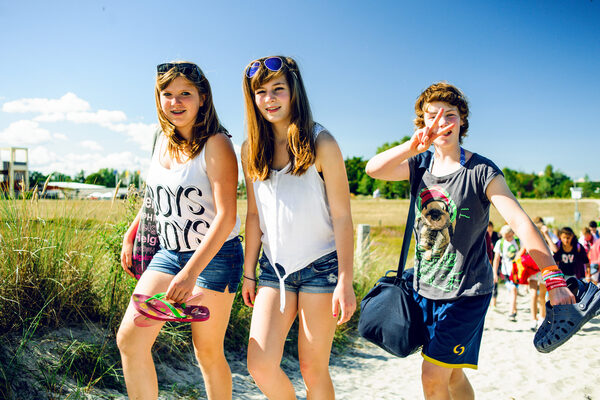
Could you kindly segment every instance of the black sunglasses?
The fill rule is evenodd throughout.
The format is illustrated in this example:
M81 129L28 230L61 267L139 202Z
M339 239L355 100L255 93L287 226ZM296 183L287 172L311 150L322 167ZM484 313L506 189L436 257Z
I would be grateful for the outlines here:
M178 72L180 72L193 81L199 81L203 76L199 68L196 64L183 62L181 63L164 63L157 65L157 74L161 75L169 71L174 68Z

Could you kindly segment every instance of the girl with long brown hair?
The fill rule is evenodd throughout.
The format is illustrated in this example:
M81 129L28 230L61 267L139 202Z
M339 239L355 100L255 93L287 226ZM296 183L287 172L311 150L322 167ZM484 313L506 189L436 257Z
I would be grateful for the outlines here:
M273 56L259 59L250 63L244 72L243 83L246 113L247 139L241 149L248 196L244 274L242 292L245 304L254 307L248 349L248 369L263 393L270 399L296 399L294 387L280 366L284 345L290 328L297 315L299 319L298 350L300 369L307 389L307 398L334 399L334 390L328 369L330 351L336 326L349 320L357 306L352 284L353 274L353 231L348 183L343 158L337 142L325 128L313 121L301 74L295 61L290 57ZM260 276L256 278L257 259L260 265ZM260 247L264 250L259 261Z

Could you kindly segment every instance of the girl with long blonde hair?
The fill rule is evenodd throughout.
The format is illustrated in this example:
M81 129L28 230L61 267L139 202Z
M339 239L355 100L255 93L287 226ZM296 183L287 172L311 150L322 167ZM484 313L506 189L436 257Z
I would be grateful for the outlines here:
M229 367L224 355L223 343L233 301L242 273L243 256L241 243L238 237L240 222L237 216L237 162L232 143L226 130L219 122L213 103L210 85L205 75L196 64L185 62L158 64L155 90L157 110L161 131L156 142L147 181L149 197L155 209L160 248L139 280L134 293L149 296L166 291L166 302L197 304L195 299L210 310L210 318L202 322L192 322L192 338L195 352L204 380L208 399L232 399L232 379ZM158 395L157 377L150 350L165 322L144 319L136 309L132 298L123 318L117 337L129 397L137 399L156 399ZM133 242L140 219L139 213L125 235L121 256L122 267L131 275Z

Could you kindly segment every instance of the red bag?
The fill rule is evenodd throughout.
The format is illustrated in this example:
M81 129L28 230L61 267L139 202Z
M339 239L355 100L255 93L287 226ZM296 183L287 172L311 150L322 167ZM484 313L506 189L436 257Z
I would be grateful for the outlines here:
M509 278L513 283L520 284L527 284L530 277L540 271L539 267L536 264L532 258L528 253L524 253L521 257L513 261L513 267Z

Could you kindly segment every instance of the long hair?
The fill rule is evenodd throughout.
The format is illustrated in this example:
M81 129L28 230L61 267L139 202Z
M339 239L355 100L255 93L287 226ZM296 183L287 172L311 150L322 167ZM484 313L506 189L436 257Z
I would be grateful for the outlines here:
M559 230L558 235L559 237L564 234L571 237L570 244L572 246L576 247L578 240L578 239L571 227L564 227ZM561 244L562 246L562 242L561 240Z
M200 153L209 137L217 133L222 132L229 136L227 131L219 121L216 110L214 106L211 88L209 82L200 68L196 65L199 73L190 74L183 72L177 68L177 64L181 64L185 62L173 62L174 66L165 73L157 75L155 89L155 95L158 118L162 131L168 139L167 147L170 157L177 157L182 155L187 146L189 150L188 158L192 159ZM162 109L160 99L160 92L169 86L177 77L183 77L197 88L199 95L205 98L203 104L199 109L197 114L195 123L192 128L192 138L189 142L181 136L176 127L169 120Z
M461 145L465 136L466 138L469 125L468 117L469 115L469 108L467 99L461 91L456 87L445 82L439 82L431 85L420 94L415 104L415 109L416 117L414 121L415 126L419 129L425 127L424 116L425 108L427 104L437 101L444 102L457 107L459 112L462 124L460 127L459 138L459 142Z
M264 60L269 57L264 57L257 60L261 65L253 78L248 78L244 70L243 84L247 137L247 170L250 177L254 180L264 180L268 178L273 164L274 150L274 134L271 124L265 120L255 103L254 98L254 91L266 82L284 75L289 85L291 98L290 109L290 122L287 134L287 149L291 165L287 172L296 175L302 175L314 163L316 152L313 132L314 122L302 78L296 62L291 57L278 56L282 61L282 68L278 71L272 71L264 67Z

